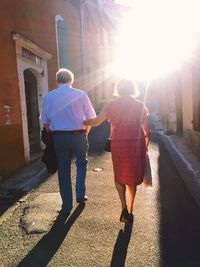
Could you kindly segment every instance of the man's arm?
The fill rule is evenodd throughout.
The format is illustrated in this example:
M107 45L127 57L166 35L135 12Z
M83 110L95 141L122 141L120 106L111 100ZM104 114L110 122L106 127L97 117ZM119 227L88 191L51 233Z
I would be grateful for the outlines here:
M84 98L83 102L84 100L84 106L83 104L84 108L85 118L87 119L91 119L96 117L96 114L94 109L87 94L85 94L83 100ZM91 129L91 126L83 124L86 126L86 135L87 137Z

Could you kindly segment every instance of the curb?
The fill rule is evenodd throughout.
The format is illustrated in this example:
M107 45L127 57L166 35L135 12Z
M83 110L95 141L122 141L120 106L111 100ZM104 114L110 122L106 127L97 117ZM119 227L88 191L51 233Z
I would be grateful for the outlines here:
M6 192L4 193L9 195L10 191L14 198L16 192L20 192L22 193L22 197L21 197L12 205L7 208L0 217L0 225L4 222L11 217L15 210L19 207L22 202L26 201L31 191L32 190L42 183L46 178L50 176L47 172L46 167L40 160L37 161L29 165L24 168L16 175L7 180L3 180L0 185L1 192ZM5 198L4 202L5 200L6 202L6 196Z
M200 207L200 178L197 173L193 168L191 164L177 148L169 136L163 135L161 134L160 136L163 142L173 161L177 169L187 188L196 202Z
M8 179L1 182L0 187L1 189L6 190L18 190L24 192L28 192L38 185L43 181L49 176L46 169L46 166L39 160L29 165L24 168L16 175Z
M14 204L5 211L0 217L0 225L9 219L13 214L15 210L19 207L22 202L26 201L26 200L28 197L30 193L27 193L27 194L23 196Z

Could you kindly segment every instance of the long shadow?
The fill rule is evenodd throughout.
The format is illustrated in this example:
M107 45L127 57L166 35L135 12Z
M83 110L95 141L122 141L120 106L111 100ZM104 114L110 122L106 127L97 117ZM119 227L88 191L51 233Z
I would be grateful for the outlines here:
M36 245L28 254L17 266L18 267L43 267L47 266L50 261L61 245L66 237L71 227L83 210L85 206L85 202L78 205L78 206L68 220L67 221L67 216L60 214L58 216L51 229L50 230Z
M11 191L0 189L0 217L5 212L12 206L22 198L26 193L20 190Z
M159 161L159 166L160 198L161 204L160 237L161 249L162 267L177 267L181 266L190 267L199 267L200 265L200 208L193 199L191 195L188 191L184 183L171 159L162 142L160 142L159 145L160 152Z
M124 267L125 265L126 258L128 247L130 240L132 232L132 225L126 225L125 223L124 230L120 229L115 243L111 262L110 267Z
M41 162L40 156L41 158L41 154L39 154L38 158L32 163L21 169L12 177L6 180L6 178L0 185L0 217L5 212L11 207L17 203L20 199L21 198L28 194L33 188L36 188L40 186L43 182L47 180L49 176L46 170L46 169L45 165ZM27 177L29 177L28 179L27 181Z

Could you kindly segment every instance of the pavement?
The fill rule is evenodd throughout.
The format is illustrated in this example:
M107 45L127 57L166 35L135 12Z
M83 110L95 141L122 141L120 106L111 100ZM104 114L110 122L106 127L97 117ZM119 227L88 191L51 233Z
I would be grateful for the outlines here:
M159 134L166 148L170 155L172 160L185 184L185 185L199 206L200 206L200 161L195 156L189 148L184 142L182 136L174 135L166 135L162 127L161 121L157 113L156 112L151 115L152 121L152 126L153 132L155 132Z
M60 201L57 174L51 176L47 179L39 186L31 191L25 201L21 203L9 218L0 225L0 257L1 259L0 266L7 267L42 267L46 266L59 267L65 266L72 267L120 267L124 266L129 267L156 267L160 266L159 225L158 183L157 166L159 153L157 144L152 144L150 148L150 154L153 171L152 172L154 179L152 188L148 189L142 185L138 189L135 205L135 215L134 226L127 226L119 222L121 210L120 204L113 180L113 174L111 156L110 152L89 153L89 160L87 178L87 189L88 201L83 205L77 205L75 201L75 168L73 163L72 168L73 209L69 217L60 216L59 212L60 208Z
M165 145L165 146L169 153L181 177L187 188L199 206L200 206L200 164L199 160L195 157L191 150L184 144L183 139L182 137L175 135L168 136L166 135L162 135L161 137Z
M8 179L2 180L0 184L0 188L1 190L14 191L22 191L27 192L29 191L40 184L48 175L45 165L41 162L41 158L40 158L28 165L22 169L15 175Z
M53 266L86 267L125 267L156 267L199 266L199 239L200 235L199 228L200 217L199 208L185 188L170 158L163 148L159 148L153 137L149 149L150 160L152 168L153 187L147 188L142 185L138 187L134 210L135 218L133 227L127 227L119 222L120 205L113 181L113 174L110 153L103 151L104 140L108 134L107 127L103 125L92 132L90 137L91 149L89 155L89 162L87 178L87 192L89 199L84 205L78 205L73 201L74 207L70 217L63 217L59 215L61 204L57 180L57 173L47 178L43 177L40 184L33 188L26 185L25 188L31 190L12 206L12 211L0 226L0 256L1 260L0 266L7 267L36 267ZM73 193L75 190L75 168L73 163L72 172L72 183ZM192 259L196 259L196 265L189 264ZM158 139L163 139L161 133ZM153 131L157 131L154 126Z
M20 204L22 202L24 202L30 191L37 187L48 178L48 174L46 168L46 166L42 163L40 158L39 158L24 168L20 170L17 174L10 178L6 180L2 180L0 184L0 224L4 222L6 219L10 217L15 210Z

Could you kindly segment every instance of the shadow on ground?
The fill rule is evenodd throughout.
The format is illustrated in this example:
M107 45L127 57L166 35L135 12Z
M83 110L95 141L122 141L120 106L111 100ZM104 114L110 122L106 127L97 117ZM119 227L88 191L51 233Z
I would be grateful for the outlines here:
M76 220L82 212L85 206L85 203L81 203L75 210L68 220L67 221L67 216L64 216L61 212L58 216L52 227L48 233L44 236L29 253L17 266L18 267L43 267L47 266L50 261L61 245L66 237L71 227Z
M120 230L117 237L114 247L111 262L110 267L124 267L125 265L126 257L129 243L131 238L132 230L132 225L129 225L125 224L123 231L121 228Z
M160 226L162 267L200 267L200 248L199 244L200 236L200 208L193 199L191 195L186 188L169 155L165 148L163 143L159 141L160 156L159 157L159 175L160 189L161 211Z
M20 190L2 190L4 189L0 190L0 216L4 214L8 209L9 208L19 201L19 200L27 193Z

